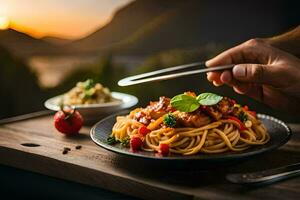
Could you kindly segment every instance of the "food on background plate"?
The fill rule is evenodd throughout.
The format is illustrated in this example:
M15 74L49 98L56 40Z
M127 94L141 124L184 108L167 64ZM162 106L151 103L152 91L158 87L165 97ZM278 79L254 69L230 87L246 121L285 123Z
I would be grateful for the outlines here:
M110 144L120 143L124 146L129 147L134 151L153 151L165 156L171 153L175 154L188 155L211 153L236 152L243 151L255 145L264 145L270 140L270 136L265 127L257 117L256 112L249 109L248 106L242 106L232 99L211 93L203 93L197 96L194 92L188 92L176 96L171 99L167 97L160 97L159 101L151 102L146 108L137 108L133 110L126 116L118 116L112 130L112 135L106 140Z
M109 89L105 87L99 83L95 83L92 79L89 79L84 82L78 82L75 87L63 95L62 101L63 105L83 105L98 104L112 102L117 100L112 97Z
M57 130L62 133L67 135L71 135L78 134L79 131L82 127L83 123L83 119L80 113L76 110L68 107L69 108L61 108L61 110L57 112L56 113L54 116L54 125Z

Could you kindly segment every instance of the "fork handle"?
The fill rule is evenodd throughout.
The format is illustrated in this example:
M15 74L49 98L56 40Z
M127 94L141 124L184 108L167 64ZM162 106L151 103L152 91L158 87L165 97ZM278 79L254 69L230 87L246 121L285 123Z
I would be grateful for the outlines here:
M267 183L271 183L300 175L300 163L296 163L294 164L281 167L257 172L247 173L228 174L226 177L229 181L233 183L244 184L254 184Z

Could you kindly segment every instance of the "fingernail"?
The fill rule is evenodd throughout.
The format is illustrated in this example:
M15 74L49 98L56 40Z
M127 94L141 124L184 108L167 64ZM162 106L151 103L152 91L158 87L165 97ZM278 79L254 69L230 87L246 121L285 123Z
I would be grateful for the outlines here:
M237 77L245 77L246 75L246 68L242 66L238 65L235 65L233 69L233 75Z
M222 82L226 83L230 83L232 79L231 74L226 73L228 72L223 72L220 78Z
M213 81L213 85L217 87L221 86L223 84L220 84L215 81Z
M211 82L213 81L211 78L212 73L210 72L208 72L207 75L207 80Z

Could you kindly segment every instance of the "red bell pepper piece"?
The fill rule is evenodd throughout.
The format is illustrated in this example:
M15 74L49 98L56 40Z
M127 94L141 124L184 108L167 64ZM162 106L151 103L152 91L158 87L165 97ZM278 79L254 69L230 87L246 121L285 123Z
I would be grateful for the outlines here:
M143 136L145 136L152 131L150 130L145 126L141 126L140 128L139 126L138 133L141 134Z
M232 120L238 123L240 128L238 129L242 131L245 130L246 130L246 128L244 124L236 117L232 116L228 116L228 119Z
M244 111L245 111L251 115L256 118L256 116L257 116L255 111L252 111L248 109L250 108L246 105L243 107Z
M249 109L250 108L246 105L243 107L245 111L248 111Z
M257 113L254 111L252 111L248 110L247 113L248 113L254 117L256 118L257 117Z

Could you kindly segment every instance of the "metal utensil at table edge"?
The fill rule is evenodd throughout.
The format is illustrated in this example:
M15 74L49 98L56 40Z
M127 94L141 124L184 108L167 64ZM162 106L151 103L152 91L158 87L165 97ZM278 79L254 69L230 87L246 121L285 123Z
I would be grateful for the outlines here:
M300 162L293 164L277 168L270 169L262 171L249 173L245 173L229 174L226 177L227 180L233 183L242 184L258 184L273 183L282 180L300 175Z
M126 86L138 84L147 82L151 82L155 81L172 79L184 76L196 74L209 72L218 71L229 69L233 69L234 65L228 65L212 67L199 69L175 73L164 75L152 77L151 76L157 75L165 73L184 69L192 67L200 66L204 66L206 67L205 62L196 62L194 63L186 64L159 70L154 71L128 77L121 79L118 83L119 86Z
M0 119L0 125L2 125L15 122L21 121L34 118L38 117L43 116L49 115L54 113L54 111L48 110L41 110L43 111L39 111L35 112L22 115L12 117L8 118Z

